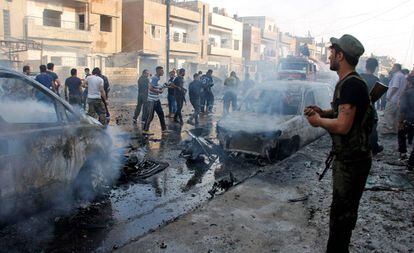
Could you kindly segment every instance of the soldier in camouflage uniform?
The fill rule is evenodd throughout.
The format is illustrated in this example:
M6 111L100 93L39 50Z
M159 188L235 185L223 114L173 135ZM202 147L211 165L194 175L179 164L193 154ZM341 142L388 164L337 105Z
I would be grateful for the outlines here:
M348 248L351 236L356 223L359 204L371 166L372 159L370 143L370 135L374 121L374 112L369 96L367 85L355 71L355 67L364 51L363 45L354 37L350 35L344 35L339 39L331 38L330 69L337 72L340 81L336 84L331 110L323 110L315 106L308 106L304 112L310 124L315 127L321 127L327 130L332 137L333 173L333 194L330 215L330 227L327 251L336 253L349 252Z

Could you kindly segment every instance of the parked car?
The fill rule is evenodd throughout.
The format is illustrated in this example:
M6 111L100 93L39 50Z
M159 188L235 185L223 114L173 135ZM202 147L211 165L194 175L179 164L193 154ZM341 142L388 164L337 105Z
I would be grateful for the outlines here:
M259 157L271 159L276 158L283 158L291 154L300 148L322 136L325 132L323 129L310 126L302 112L306 105L317 105L324 109L330 108L330 103L333 92L329 85L323 83L295 80L275 80L273 81L268 81L250 90L242 102L239 111L235 111L223 117L217 124L217 128L218 138L224 151L245 153Z
M73 192L84 197L90 197L104 185L111 176L116 174L110 166L110 157L111 139L103 127L97 120L79 112L57 95L32 78L9 69L0 68L0 219L20 210L30 211L50 202L67 201Z

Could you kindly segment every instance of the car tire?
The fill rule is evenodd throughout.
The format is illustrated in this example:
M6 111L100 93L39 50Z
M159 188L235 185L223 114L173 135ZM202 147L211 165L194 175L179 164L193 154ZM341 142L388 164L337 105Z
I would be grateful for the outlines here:
M284 159L291 155L297 151L299 150L300 144L300 137L298 136L294 136L289 140L284 140L279 143L279 145L277 155L277 159L280 160Z
M74 188L75 198L81 200L91 200L100 194L102 194L108 184L108 180L106 179L105 170L105 164L103 160L97 159L97 156L89 157L82 167L77 176L74 183Z

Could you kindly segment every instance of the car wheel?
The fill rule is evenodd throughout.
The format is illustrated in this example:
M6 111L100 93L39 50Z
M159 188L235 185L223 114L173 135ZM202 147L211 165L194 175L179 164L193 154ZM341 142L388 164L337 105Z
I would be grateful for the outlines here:
M284 159L285 158L291 155L297 151L299 150L300 144L300 140L299 136L294 136L289 140L284 140L280 141L278 148L277 156L278 160Z
M84 165L81 169L76 178L74 183L75 197L81 200L90 200L100 194L104 192L105 187L108 183L104 172L105 170L104 165L105 167L104 161L99 160L94 157L91 157L86 161Z

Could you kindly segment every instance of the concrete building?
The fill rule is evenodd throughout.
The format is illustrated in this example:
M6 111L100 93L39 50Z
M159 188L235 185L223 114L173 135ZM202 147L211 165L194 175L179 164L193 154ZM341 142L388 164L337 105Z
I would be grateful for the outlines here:
M278 29L273 19L265 16L253 16L249 17L241 17L238 19L244 23L243 56L245 60L246 69L251 73L258 72L260 73L271 72L273 68L275 71L276 69L279 54L278 53Z
M296 55L296 45L297 45L296 41L296 37L293 36L288 33L285 33L279 32L279 48L278 46L279 52L279 57L286 57L290 55Z
M212 13L209 14L208 31L209 35L208 52L208 68L216 69L216 75L222 77L227 76L231 71L235 71L239 76L243 74L244 69L243 68L242 50L243 46L242 44L243 38L243 23L227 15L226 10L215 7Z
M8 57L18 65L29 64L36 70L40 63L54 62L58 68L67 69L71 67L98 67L105 68L106 58L110 55L121 51L121 25L122 19L121 15L122 5L122 0L57 0L53 1L39 0L22 0L18 1L1 1L0 5L3 24L0 28L1 46L4 51L8 52Z
M136 66L139 70L148 69L152 71L155 66L160 65L165 66L166 54L166 6L163 1L149 0L124 0L123 9L123 42L122 49L123 53L114 57L114 64L118 65L122 63L123 59L128 59L127 63L131 67ZM170 14L170 69L175 68L186 68L191 73L196 72L201 64L206 64L207 60L208 22L208 5L197 1L191 1L189 2L180 2L172 4Z

